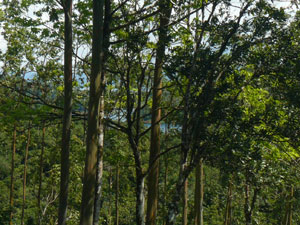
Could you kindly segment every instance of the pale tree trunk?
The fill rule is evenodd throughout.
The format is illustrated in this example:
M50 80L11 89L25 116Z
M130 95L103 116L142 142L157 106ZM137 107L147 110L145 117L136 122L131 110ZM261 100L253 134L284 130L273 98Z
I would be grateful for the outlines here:
M292 202L294 194L294 189L292 185L290 188L290 193L288 197L288 201L286 205L286 209L283 225L292 225Z
M29 126L27 136L27 140L25 150L24 163L23 180L23 201L22 208L21 221L21 225L24 225L24 214L26 202L26 184L27 168L27 164L28 156L30 141L30 128L31 124L29 124Z
M17 131L16 124L14 124L13 132L12 143L12 150L11 167L11 175L10 192L10 219L9 224L11 225L13 224L12 219L13 221L13 215L14 197L14 174L15 162L16 144L16 133Z
M115 185L116 190L114 191L116 191L115 206L115 225L119 225L119 183L120 175L119 164L118 162L116 169L116 187Z
M80 225L93 225L94 201L95 195L96 175L97 159L98 145L99 147L98 139L99 123L100 99L104 87L101 86L101 81L103 77L103 59L104 55L103 50L103 32L104 0L93 0L93 29L92 52L92 64L90 80L89 106L88 113L88 125L86 145L86 155L84 175L82 195L80 218Z
M41 200L42 182L43 165L43 161L45 144L45 124L43 121L42 134L42 143L40 156L39 169L39 180L38 193L37 197L38 205L38 221L39 225L41 224L42 218L42 213Z
M136 224L139 225L145 225L144 210L145 201L144 190L144 184L145 178L143 174L139 171L137 171L136 174L136 202Z
M228 187L227 202L226 200L225 216L224 225L231 225L231 210L232 194L232 183L233 182L229 181Z
M200 159L200 161L198 165L197 163L196 170L196 175L195 194L195 225L203 225L203 209L204 191L204 180L203 163L203 159Z
M147 206L146 225L155 225L156 223L157 210L158 198L158 188L159 166L159 159L155 159L160 153L160 130L161 110L162 88L162 71L163 63L165 55L165 49L168 42L167 31L167 24L169 23L172 7L170 0L163 0L159 2L159 7L161 11L160 16L160 23L158 45L156 53L156 58L154 75L153 96L152 112L151 129L151 139L149 163L151 167L148 177L148 189Z
M63 124L62 135L61 158L61 162L60 185L59 204L58 215L58 225L65 225L67 218L68 193L69 179L69 171L70 161L69 157L70 147L70 140L72 117L72 48L72 0L66 0L62 2L64 10L65 20L64 36L65 40L64 55L64 107Z
M98 225L101 206L101 193L103 178L102 180L103 172L103 158L104 138L104 126L103 122L104 116L104 96L101 96L100 103L100 112L99 131L99 143L97 155L97 162L96 179L95 190L96 188L95 195L94 206L93 221L93 225Z
M186 179L185 183L184 181L183 196L183 214L182 225L187 225L188 223L188 179Z

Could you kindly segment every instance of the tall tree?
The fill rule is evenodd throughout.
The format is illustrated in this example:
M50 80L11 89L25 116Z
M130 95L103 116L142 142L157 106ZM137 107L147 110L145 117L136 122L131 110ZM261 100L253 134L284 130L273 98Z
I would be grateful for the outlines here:
M99 134L100 102L104 87L102 86L103 76L103 60L104 55L103 48L103 40L104 8L104 0L93 0L93 25L92 48L92 64L90 80L89 105L88 112L88 122L86 148L86 156L83 185L80 218L80 225L92 225L93 223L94 202L95 196L95 192L97 164L97 155L99 143Z
M70 161L69 157L70 151L70 136L71 132L72 112L72 80L72 56L73 52L72 43L72 0L63 0L62 3L64 14L65 21L64 26L64 39L65 43L64 50L64 107L63 124L62 137L61 160L61 165L60 192L59 199L58 222L59 225L65 225L67 218L68 193L69 179L69 171Z
M103 36L102 57L101 61L102 65L101 72L101 81L100 87L101 89L99 109L99 121L98 134L99 134L98 138L97 163L96 175L95 194L94 206L93 221L93 225L98 225L99 221L100 210L101 204L101 199L103 168L104 134L104 127L105 105L105 87L106 83L105 72L105 64L107 60L108 56L108 51L110 43L109 44L110 34L110 29L109 31L111 20L111 0L105 0L104 7L105 10L104 13L103 30L101 35Z
M160 12L159 17L160 21L159 28L158 41L157 45L155 67L154 73L153 94L152 107L151 130L150 150L149 165L151 168L148 177L148 191L147 206L146 225L152 225L156 224L156 220L158 199L158 189L159 165L159 161L157 157L160 153L160 130L161 110L162 88L162 72L165 54L165 50L167 46L169 40L168 35L168 25L172 9L172 5L170 0L159 1L159 8Z

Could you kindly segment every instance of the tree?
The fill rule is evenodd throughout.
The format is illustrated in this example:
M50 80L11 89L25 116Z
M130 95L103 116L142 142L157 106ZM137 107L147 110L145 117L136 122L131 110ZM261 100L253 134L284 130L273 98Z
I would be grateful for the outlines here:
M160 154L160 131L161 109L162 87L162 75L163 65L165 53L165 49L167 45L169 40L167 31L172 9L172 3L168 0L166 1L160 1L159 4L160 15L159 34L156 53L153 87L153 92L151 124L151 132L149 164L149 167L151 167L148 177L148 187L147 210L146 225L152 225L156 224L156 219L158 199L158 195L159 159L155 158Z
M69 160L70 144L71 126L72 116L72 88L73 84L72 73L72 56L73 52L72 43L72 4L73 0L67 0L62 2L64 12L65 20L64 37L65 41L64 56L64 111L63 122L62 139L61 162L61 169L60 192L60 199L58 215L58 225L65 225L67 218L68 193L69 179L69 168L70 164Z
M90 80L90 90L89 99L88 118L87 143L86 156L83 185L82 196L80 219L80 225L89 225L93 224L94 201L95 195L96 173L97 156L99 137L99 127L100 123L99 119L100 107L101 98L103 90L102 82L104 81L103 72L103 55L104 57L103 48L103 44L104 4L104 0L93 0L93 36L92 59L92 66Z

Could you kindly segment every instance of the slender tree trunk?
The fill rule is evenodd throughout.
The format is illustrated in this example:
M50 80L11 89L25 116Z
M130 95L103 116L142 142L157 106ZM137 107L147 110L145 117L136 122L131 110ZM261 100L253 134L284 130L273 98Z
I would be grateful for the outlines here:
M9 224L11 225L13 224L12 219L13 221L13 215L14 197L14 174L15 162L16 144L16 133L17 131L16 124L14 124L13 134L12 141L12 150L11 167L11 175L10 192L10 220Z
M104 118L104 96L101 96L100 103L100 111L99 130L99 134L97 158L97 164L96 169L97 167L96 176L96 183L95 190L96 188L95 194L93 220L93 225L98 225L99 221L99 218L101 206L100 200L101 201L102 178L103 174L103 158L104 138L104 126L103 122Z
M103 38L102 55L102 59L100 59L102 64L100 74L101 72L100 89L99 117L98 138L98 153L97 164L95 191L94 209L93 218L93 225L99 225L99 220L101 205L101 199L103 168L103 162L104 140L104 125L105 103L104 99L105 89L105 63L107 59L108 54L109 42L110 33L109 31L109 27L111 19L111 0L105 0L104 9L105 7L104 16L102 38Z
M183 214L182 225L187 225L188 223L188 179L186 179L185 183L184 181L183 196Z
M39 174L39 179L38 194L37 198L38 204L38 221L39 225L41 225L42 217L41 199L42 183L43 164L44 151L45 145L45 125L43 121L42 136L42 144L40 157Z
M58 221L58 225L65 225L67 218L68 193L69 177L69 173L70 159L69 161L70 143L71 126L72 118L72 48L72 0L63 1L65 20L65 28L64 35L65 39L64 58L64 107L63 126L62 135L61 158L60 189L59 200Z
M104 55L103 48L103 16L104 0L93 0L93 26L92 61L92 66L90 80L90 88L89 101L88 118L87 143L85 167L84 176L81 207L80 220L80 225L92 225L93 223L94 202L95 194L96 175L97 159L97 155L99 143L98 142L99 121L100 117L99 115L100 107L100 97L102 96L103 88L100 81L103 81L103 59Z
M161 110L162 88L162 71L163 63L165 55L165 49L168 42L167 33L167 26L166 26L169 22L172 6L170 0L163 0L159 2L159 6L161 11L160 16L160 21L159 36L158 45L156 53L156 58L154 75L153 98L152 110L151 131L151 142L150 149L149 166L152 167L149 173L148 178L148 191L147 206L146 225L155 225L156 221L158 198L158 192L159 162L158 158L154 163L154 160L160 152L160 130Z
M232 183L230 180L228 186L228 191L226 204L225 213L225 218L224 225L231 225L231 210L232 194Z
M119 225L119 182L120 176L119 163L117 163L116 172L116 187L115 185L116 190L114 191L116 191L115 206L115 225Z
M145 201L144 190L144 182L145 178L141 171L136 171L136 209L136 224L139 225L145 225L144 210Z
M21 221L21 225L24 225L24 214L26 202L26 182L27 170L27 166L28 154L30 142L30 128L29 126L27 135L27 140L25 150L24 163L23 180L23 201L22 208ZM28 125L31 126L30 124Z
M203 163L203 159L200 159L200 161L198 165L196 167L196 175L195 194L195 225L203 225L203 208L204 190L204 182Z

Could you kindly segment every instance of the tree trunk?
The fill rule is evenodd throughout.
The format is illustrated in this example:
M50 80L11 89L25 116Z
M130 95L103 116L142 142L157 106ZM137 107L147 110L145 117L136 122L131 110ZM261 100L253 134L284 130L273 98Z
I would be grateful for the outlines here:
M26 182L27 170L27 166L28 154L30 142L30 128L29 126L27 136L27 140L25 149L24 164L23 181L23 201L22 208L21 221L21 225L24 225L24 213L26 202ZM28 125L31 126L31 124Z
M186 179L185 183L184 181L183 196L183 214L182 225L187 225L188 223L188 216L187 218L188 214L188 179Z
M145 201L144 192L144 182L145 178L143 174L140 171L136 171L136 224L139 225L145 225L144 210Z
M95 194L96 175L97 159L97 153L99 144L98 141L99 123L100 97L102 96L103 88L101 84L103 80L103 59L104 55L103 50L103 14L104 0L93 0L93 26L92 61L92 66L90 80L89 106L88 113L88 122L86 156L84 176L82 195L81 209L80 216L80 225L92 225L93 223L94 202Z
M198 165L197 163L196 170L196 175L195 194L195 225L203 225L203 207L204 189L204 182L203 163L203 159L200 159L200 161Z
M13 221L13 213L14 195L14 172L15 162L16 144L16 133L17 131L16 124L14 124L13 134L12 143L12 150L11 167L11 175L10 192L10 219L9 224L11 225L13 224L12 219Z
M115 206L115 225L119 225L119 177L120 175L119 164L118 162L116 169L116 187L115 185L116 190L114 191L116 191Z
M98 143L99 143L97 155L97 162L96 179L95 190L96 188L95 195L94 206L93 221L93 225L98 225L99 221L100 212L101 206L101 193L102 185L103 165L103 158L104 138L104 126L103 122L104 116L104 96L101 96L100 103L100 112L99 131L99 137Z
M228 189L228 193L227 198L225 212L225 218L224 225L231 225L231 210L232 194L232 183L233 182L229 181Z
M156 53L156 58L154 75L153 96L152 112L151 127L151 141L149 163L151 167L148 177L148 191L147 206L146 225L155 225L156 223L157 206L158 200L158 186L159 166L159 162L158 158L154 163L154 160L160 152L160 131L161 109L162 87L162 72L163 62L165 54L165 49L168 42L167 33L167 26L171 13L172 6L170 0L163 0L159 2L159 7L161 11L160 16L160 21L159 36L158 45Z
M37 198L38 204L38 221L39 225L41 225L42 217L41 199L42 182L43 164L44 151L45 145L45 125L43 121L42 136L42 144L40 157L39 174L39 181L38 194Z
M105 91L105 63L107 59L108 54L109 42L110 33L109 31L109 27L111 19L111 0L105 0L105 6L104 4L105 12L103 26L102 36L103 40L102 52L102 58L100 58L102 64L100 74L101 72L100 89L99 117L98 138L98 142L97 165L95 191L96 189L95 196L94 204L93 221L93 225L98 225L99 221L100 212L101 206L101 197L103 169L103 162L104 140L104 124L105 104L104 97Z
M59 200L58 221L58 225L65 225L67 218L68 193L69 177L69 168L70 162L69 158L70 146L70 139L72 116L72 0L65 0L63 3L64 8L65 22L65 26L64 35L65 39L64 58L64 106L63 125L62 136L61 159L61 164L60 189Z

